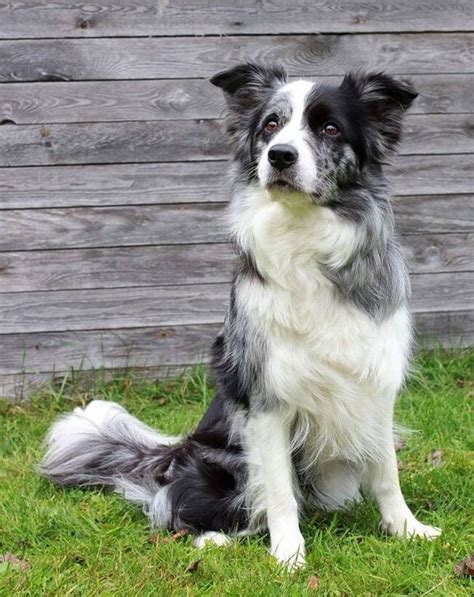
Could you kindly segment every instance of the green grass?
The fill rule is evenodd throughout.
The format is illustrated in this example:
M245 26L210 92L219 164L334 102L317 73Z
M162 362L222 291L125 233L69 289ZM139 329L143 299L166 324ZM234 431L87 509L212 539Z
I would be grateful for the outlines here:
M469 554L472 544L473 453L469 453L470 422L468 403L473 394L473 351L438 352L418 356L411 379L397 406L398 421L419 431L409 436L406 447L399 452L403 490L410 506L424 522L444 528L443 537L433 542L399 540L382 535L378 515L371 501L346 514L316 514L302 525L309 553L307 567L292 576L278 568L268 555L268 537L246 538L226 548L208 547L201 553L192 548L190 536L174 541L166 531L154 539L140 510L113 494L96 490L60 490L36 475L35 466L42 454L42 437L57 414L89 401L93 396L119 401L145 422L173 434L190 428L197 422L212 395L204 373L199 370L180 381L143 384L130 377L99 383L92 393L73 386L42 391L28 404L0 403L0 555L9 552L30 563L28 570L0 563L0 595L154 595L304 595L316 592L307 586L311 574L319 577L318 595L471 595L469 580L455 577L454 564ZM436 468L430 460L431 451L441 449L443 462ZM188 570L191 563L201 560L194 572Z

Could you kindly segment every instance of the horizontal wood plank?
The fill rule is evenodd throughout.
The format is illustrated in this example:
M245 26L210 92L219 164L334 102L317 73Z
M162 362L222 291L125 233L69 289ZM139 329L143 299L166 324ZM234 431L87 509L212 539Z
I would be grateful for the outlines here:
M107 165L99 166L93 165L81 166L0 168L0 209L16 209L54 207L157 204L176 203L222 202L228 199L229 191L227 162L204 162ZM393 159L393 166L386 169L395 191L398 196L424 195L431 196L452 193L445 199L457 202L452 204L455 214L462 205L462 199L455 199L454 194L471 194L474 187L474 172L471 155L429 155L425 156L398 156Z
M165 367L183 363L199 363L207 360L211 345L221 326L220 324L208 324L170 327L154 327L95 331L60 332L56 333L12 334L0 336L0 349L5 356L0 362L0 375L15 373L22 369L34 373L53 370L64 371L70 368L86 370L96 368Z
M49 332L30 334L9 334L0 336L0 349L4 357L0 364L0 386L2 376L11 375L23 370L33 373L66 371L71 368L81 371L93 369L135 369L139 367L148 370L172 368L178 363L194 364L208 362L211 345L220 328L220 324L201 324L203 325L128 329L67 332ZM441 344L449 346L456 345L469 345L474 339L474 310L449 313L418 313L415 318L418 344L423 347Z
M420 273L465 272L474 271L474 263L472 257L474 245L474 233L460 233L458 234L424 234L405 236L401 238L402 249L407 261L410 271L415 274Z
M448 273L411 275L412 296L410 301L411 309L415 312L436 312L447 311L452 312L472 309L474 302L474 272L464 272L454 274Z
M38 332L67 330L108 329L185 325L193 325L203 323L222 323L228 300L229 284L201 284L189 286L172 286L95 290L16 293L3 293L0 305L0 334L24 332Z
M48 251L33 251L0 253L0 292L20 292L43 290L64 290L94 288L107 288L229 282L232 274L236 254L230 244L210 244L162 246L125 247L113 248L57 250L53 254Z
M215 160L228 158L228 149L220 122L213 120L178 121L150 121L115 123L98 123L4 126L0 127L0 167L11 166L132 163ZM437 115L408 115L405 124L405 137L400 149L401 155L424 154L457 154L474 152L474 115L441 114Z
M212 242L223 242L227 240L227 236L223 221L222 204L192 204L149 206L124 206L97 208L74 208L68 209L4 210L0 222L0 250L14 247L18 250L76 247L90 248L95 247L143 245L158 244L174 244Z
M208 361L210 346L217 330L221 326L214 324L205 324L197 326L187 326L163 329L169 336L160 338L161 328L138 328L134 330L116 330L112 333L101 330L86 332L72 332L0 335L0 349L7 358L0 366L11 373L0 374L0 397L22 399L27 398L43 384L61 387L65 376L67 384L79 384L83 388L92 387L98 378L116 378L132 374L138 381L179 376L189 365ZM469 311L420 313L415 315L415 325L417 332L418 347L449 346L469 346L474 344L474 310ZM167 359L167 354L162 349L171 343L173 350L179 351L182 365L162 365L159 360L156 366L132 367L130 357L140 352L142 358L134 361L150 363L158 353ZM113 362L122 367L103 371L102 367L104 336L106 340L108 362ZM190 346L180 332L191 330L195 344ZM39 373L25 372L25 366L36 367L44 372ZM78 342L83 352L80 359L76 348ZM114 337L122 340L121 345L114 343ZM59 365L62 361L65 368L61 371ZM90 369L93 362L99 369ZM134 339L133 343L127 344L128 339Z
M218 119L224 111L223 95L206 80L179 80L102 81L67 83L21 83L3 86L0 95L0 122L22 124L42 124L80 122L117 122L135 120ZM474 109L474 75L420 75L411 78L420 95L410 110L410 114L457 113L472 113ZM339 84L342 77L324 77L324 81Z
M474 195L436 195L433 196L399 197L394 200L394 207L396 230L404 235L440 235L452 232L474 232Z
M226 159L228 155L228 149L219 122L211 120L200 121L159 121L143 122L46 125L4 126L0 127L0 166L16 166L60 164L89 164L163 162Z
M264 3L257 3L253 0L219 0L213 3L206 0L193 0L192 6L177 0L158 2L154 0L96 0L92 3L72 3L66 0L44 0L40 2L29 0L20 2L8 2L0 5L0 38L67 37L139 36L206 35L214 34L221 35L241 33L267 34L288 33L397 31L472 31L472 4L467 0L434 0L422 5L411 0L369 0L363 3L355 3L351 0L340 0L336 3L325 0L300 0L290 3L285 0L274 0Z
M322 76L343 75L350 69L368 69L385 70L393 74L472 73L473 39L470 34L457 32L450 34L443 33L421 34L396 34L272 36L237 36L157 38L48 39L0 42L0 81L8 82L33 81L95 81L100 80L209 78L218 71L240 62L246 57L263 62L277 62L283 65L292 76Z
M180 203L221 202L226 200L228 196L226 177L228 167L226 162L184 163L129 164L117 165L56 167L40 168L0 168L0 209L81 206L128 205Z
M19 292L108 288L230 282L235 262L235 252L230 244L209 244L164 246L155 246L57 250L52 254L48 251L0 252L0 292ZM402 238L402 245L411 273L461 272L474 270L472 259L474 233L436 234L406 236Z
M0 251L21 251L82 248L126 247L146 245L174 245L204 243L222 243L229 239L224 215L225 203L194 204L94 207L85 207L26 210L3 210L0 222ZM437 234L449 232L468 232L474 230L474 194L466 198L460 195L450 199L442 196L428 199L420 198L406 198L398 200L394 204L397 229L400 234ZM55 261L61 259L60 254L54 253L49 257ZM3 262L7 272L10 265Z
M414 319L417 344L419 348L430 348L442 346L449 347L458 347L462 346L467 347L474 345L474 309L464 311L420 313L416 314Z
M201 284L189 286L169 286L134 288L45 292L11 293L2 294L0 305L0 335L11 333L67 331L94 329L114 329L123 328L186 325L222 322L228 301L229 284ZM459 272L454 276L448 273L412 275L413 295L411 301L414 312L456 311L469 310L474 303L474 274L470 272Z
M28 400L35 393L49 392L52 388L57 391L62 389L67 391L72 388L76 389L94 391L104 380L133 379L135 383L150 382L165 379L173 379L189 372L197 364L193 363L151 367L129 367L117 369L85 369L84 365L79 369L68 368L64 371L53 370L36 373L26 372L23 367L16 373L0 375L0 398L14 401L15 403Z

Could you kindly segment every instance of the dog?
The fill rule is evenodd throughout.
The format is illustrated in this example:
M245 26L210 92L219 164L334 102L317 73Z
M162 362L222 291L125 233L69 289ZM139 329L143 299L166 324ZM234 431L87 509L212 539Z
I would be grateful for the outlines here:
M305 564L305 546L299 523L301 515L316 508L341 510L360 500L362 491L373 496L380 510L383 528L392 535L434 538L442 531L418 522L408 507L400 489L394 444L393 415L394 400L407 372L412 343L412 327L407 302L410 282L394 231L390 192L382 167L401 139L403 114L418 95L410 83L381 73L349 73L338 87L306 80L289 81L282 67L245 63L216 74L210 81L224 92L227 107L226 124L232 150L232 195L227 218L238 258L225 322L212 347L212 363L216 386L215 396L195 431L184 437L166 437L139 422L116 403L97 400L61 418L50 430L41 474L59 485L109 486L143 507L154 527L191 530L198 548L210 541L222 545L231 537L269 531L272 555L292 569Z

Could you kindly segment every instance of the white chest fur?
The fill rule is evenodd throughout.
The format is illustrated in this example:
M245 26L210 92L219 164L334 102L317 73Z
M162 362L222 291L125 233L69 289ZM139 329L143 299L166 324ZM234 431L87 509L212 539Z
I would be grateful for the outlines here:
M265 283L253 280L246 281L239 288L242 303L256 326L265 337L267 346L266 381L267 389L293 409L317 416L318 425L330 429L332 441L342 436L342 444L350 443L351 428L356 435L363 433L366 437L371 418L379 416L375 411L391 409L393 400L404 376L410 345L410 319L406 308L401 309L381 324L350 303L340 300L333 285L326 277L321 266L325 264L343 265L357 247L360 233L354 224L340 219L330 209L306 204L289 204L272 200L263 191L255 195L233 227L241 245L252 253L258 269L265 279ZM364 429L355 429L358 419ZM332 445L330 452L339 451Z

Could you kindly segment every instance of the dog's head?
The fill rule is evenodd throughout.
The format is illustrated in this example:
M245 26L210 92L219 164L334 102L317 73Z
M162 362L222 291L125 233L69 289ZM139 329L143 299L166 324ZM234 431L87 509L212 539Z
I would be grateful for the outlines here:
M333 190L358 182L362 173L377 169L400 140L402 115L418 95L409 82L396 80L382 73L352 73L347 75L338 87L302 80L288 82L286 73L282 68L246 63L216 74L210 82L224 90L228 111L227 125L234 153L249 180L257 181L273 195L292 193L304 193L317 202L329 201Z

